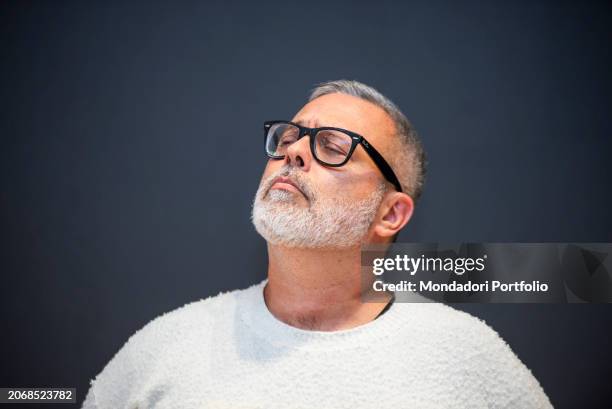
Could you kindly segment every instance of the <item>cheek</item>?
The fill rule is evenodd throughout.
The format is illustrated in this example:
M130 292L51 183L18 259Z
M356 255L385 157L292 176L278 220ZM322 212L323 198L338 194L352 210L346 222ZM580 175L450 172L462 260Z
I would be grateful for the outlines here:
M352 200L360 200L361 196L360 192L362 183L356 175L350 172L346 172L339 169L326 169L323 171L316 175L316 191L321 197L326 198L351 201Z
M371 196L371 193L376 189L379 182L379 175L373 170L366 166L354 166L349 169L343 170L341 168L328 172L328 179L326 184L331 187L329 192L333 195L342 195L348 198L352 198L356 200L362 200Z

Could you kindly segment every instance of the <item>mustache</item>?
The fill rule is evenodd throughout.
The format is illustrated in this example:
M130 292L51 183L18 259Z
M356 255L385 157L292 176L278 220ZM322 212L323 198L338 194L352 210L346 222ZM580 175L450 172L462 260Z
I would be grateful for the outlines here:
M290 178L298 187L304 194L309 200L314 197L313 193L313 189L311 189L310 184L303 176L299 170L292 166L287 165L283 165L279 170L275 172L266 179L264 185L264 192L267 193L271 187L273 183L274 179L280 176Z

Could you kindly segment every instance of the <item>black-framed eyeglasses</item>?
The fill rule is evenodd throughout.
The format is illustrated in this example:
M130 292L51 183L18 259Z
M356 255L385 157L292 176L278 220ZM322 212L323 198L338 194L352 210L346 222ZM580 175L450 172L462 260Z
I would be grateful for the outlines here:
M361 144L380 170L385 178L392 183L398 192L402 192L400 183L390 166L378 151L361 135L345 129L333 127L308 128L290 121L280 120L264 121L265 150L268 156L275 159L283 159L289 146L308 134L310 138L310 147L313 157L324 166L339 167L347 163L357 146Z

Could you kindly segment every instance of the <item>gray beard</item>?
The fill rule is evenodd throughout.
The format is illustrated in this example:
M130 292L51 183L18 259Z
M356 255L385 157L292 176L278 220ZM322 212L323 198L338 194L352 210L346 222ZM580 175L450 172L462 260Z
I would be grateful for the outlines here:
M309 194L310 206L306 207L299 203L295 193L277 189L269 190L264 199L264 195L271 181L281 173L277 172L261 183L258 189L253 202L251 219L257 232L270 243L290 247L313 248L343 248L361 245L375 216L386 190L385 184L381 182L368 198L361 201L354 201L339 197L328 197L324 198L311 189L305 189Z

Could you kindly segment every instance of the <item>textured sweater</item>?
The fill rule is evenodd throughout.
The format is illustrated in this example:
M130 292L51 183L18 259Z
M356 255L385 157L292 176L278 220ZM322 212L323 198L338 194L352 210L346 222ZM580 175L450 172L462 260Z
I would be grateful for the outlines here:
M263 297L265 280L246 289L223 293L188 304L158 317L133 334L91 383L83 408L89 409L202 408L322 408L420 408L551 408L551 404L538 382L495 331L475 317L442 304L426 303L394 303L388 311L372 321L351 329L336 331L314 331L298 329L279 320L268 310Z

